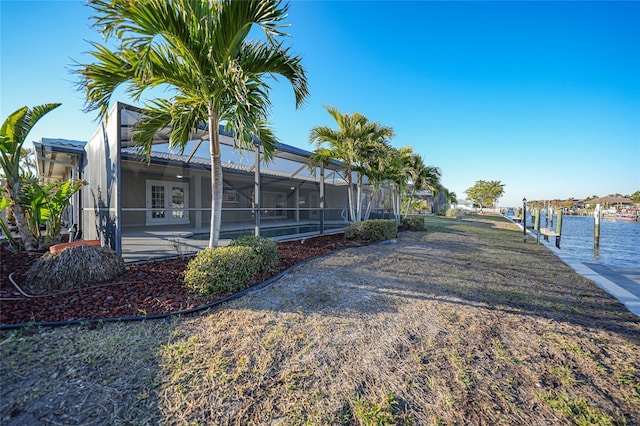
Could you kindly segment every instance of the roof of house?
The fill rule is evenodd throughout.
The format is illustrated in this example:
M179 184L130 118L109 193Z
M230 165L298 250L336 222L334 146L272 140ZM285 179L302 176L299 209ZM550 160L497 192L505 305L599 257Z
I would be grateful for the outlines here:
M84 153L87 142L73 140L50 138L44 138L39 142L33 142L40 162L38 166L41 176L51 178L63 176L67 167L78 165ZM111 110L110 115L115 122L120 123L119 133L120 137L121 154L130 160L139 160L144 161L144 156L140 156L137 148L132 140L133 129L143 111L137 107L123 103L117 102ZM201 123L191 136L195 144L191 144L190 152L183 156L154 150L151 157L154 162L159 164L166 163L178 164L183 166L210 168L209 158L203 159L195 155L202 141L207 141L209 136L206 123ZM296 172L279 171L265 167L261 172L266 175L317 182L319 178L301 173L302 168L307 166L312 152L280 142L276 142L276 157L300 163L300 167ZM341 162L333 160L329 165L326 177L326 181L336 185L346 184L345 180L341 177L337 171L345 171L345 166ZM233 134L228 131L221 124L219 131L221 136L220 141L223 145L234 146ZM166 128L158 132L154 138L154 144L169 144L170 129ZM251 172L253 167L237 164L230 161L223 164L224 169L247 172ZM111 115L119 113L119 120ZM101 131L100 126L95 132ZM257 138L255 142L259 144Z
M153 164L172 165L183 167L197 167L210 170L210 160L198 157L193 157L189 162L186 157L181 155L163 152L151 151L150 158ZM313 176L307 176L262 167L260 173L266 176L294 179L301 181L315 182L319 182L319 177ZM133 161L142 161L146 158L139 153L136 148L122 148L121 153L122 159ZM238 171L246 173L253 173L252 167L231 162L223 162L222 166L224 170L233 171ZM346 181L337 175L330 179L331 184L338 185L347 185Z
M143 112L143 109L119 101L114 107L120 109L121 113L121 143L122 147L129 147L134 146L134 142L132 141L133 127ZM279 157L301 162L306 162L311 154L311 152L300 148L277 141L276 146ZM191 140L208 140L209 136L208 128L208 124L203 122L198 125L191 136ZM167 128L160 131L154 136L154 144L161 144L168 143L170 138L170 129ZM227 138L220 138L221 143L229 145L233 145L233 133L227 130L224 125L219 125L219 134ZM341 167L345 167L338 161L332 161L331 168ZM187 156L191 159L196 149ZM254 137L254 143L259 144L259 140Z
M606 203L611 204L633 204L633 202L630 198L624 197L619 197L608 196L604 197L593 199L586 201L582 201L586 204L602 204Z
M427 189L423 189L415 192L414 196L420 198L426 198L431 197L433 196L433 192L431 190Z
M43 138L38 142L34 141L33 143L36 156L36 166L39 176L45 180L52 179L58 179L66 173L68 169L78 166L84 153L84 148L87 142L57 138Z

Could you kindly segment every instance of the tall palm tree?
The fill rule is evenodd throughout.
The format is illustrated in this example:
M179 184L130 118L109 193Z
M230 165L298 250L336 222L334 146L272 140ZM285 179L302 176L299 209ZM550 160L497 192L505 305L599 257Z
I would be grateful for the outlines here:
M387 140L381 140L371 144L363 159L363 168L362 173L368 178L368 182L372 187L363 217L364 220L368 220L370 216L373 201L378 193L382 184L389 179L387 169L389 163L389 159L393 157L394 148L389 144Z
M392 129L388 127L378 125L375 122L368 139L360 146L359 153L359 160L353 168L358 174L356 213L358 218L363 217L368 220L370 212L371 203L377 192L382 182L380 179L384 177L384 169L386 162L386 157L391 147L389 143L390 139L395 136ZM368 183L373 187L367 205L367 212L362 216L362 197L364 177L368 178Z
M23 146L29 133L40 119L49 112L62 104L52 103L33 107L31 109L26 106L19 109L7 117L0 129L0 166L5 183L0 196L4 197L10 213L15 218L19 236L21 240L25 250L32 250L36 244L29 230L24 210L19 200L21 189L22 177L21 166L25 150Z
M211 167L212 212L209 247L217 246L220 232L223 185L220 143L218 129L222 122L234 134L235 148L253 149L255 138L259 140L267 160L275 153L275 137L266 121L270 106L268 76L282 76L292 84L297 107L301 106L308 93L306 74L301 64L301 57L292 54L279 40L286 35L282 30L289 6L278 0L214 1L208 0L92 0L89 4L95 11L94 26L99 29L106 41L115 38L118 46L114 49L92 42L94 63L79 66L80 86L86 93L86 111L99 110L101 117L106 117L112 95L122 84L135 100L139 100L145 90L160 86L169 88L172 95L169 99L156 99L144 105L142 118L134 129L133 140L149 154L155 134L161 129L171 128L169 146L182 151L198 124L206 123L209 134ZM259 28L265 35L265 41L250 41L246 39L253 27Z
M310 165L326 164L334 160L342 162L345 167L345 179L348 185L348 197L350 220L358 223L361 219L361 203L360 196L362 185L362 172L364 168L363 162L372 146L394 136L393 130L376 122L371 122L363 115L357 112L350 114L342 114L335 106L324 106L327 111L337 123L338 131L327 126L317 126L311 129L309 139L311 143L315 143L317 148L311 156ZM357 173L357 198L354 193L353 182L353 173Z
M441 189L441 185L440 180L441 176L441 172L439 168L432 166L426 166L421 156L417 153L413 153L407 158L406 171L407 174L412 183L410 194L404 216L407 217L414 197L416 192L426 189L430 190L434 194Z
M401 194L406 192L410 176L408 172L412 160L413 150L409 145L398 149L392 148L388 154L387 162L384 166L384 171L383 179L392 183L392 202L395 219L400 224L401 208Z
M446 198L446 202L450 203L451 204L456 204L457 202L457 194L454 192L446 188L442 188L445 192Z
M425 189L425 183L422 175L425 169L425 166L422 157L416 153L411 153L405 165L405 169L408 179L411 183L408 187L409 197L407 201L404 216L406 218L411 208L411 205L416 192Z

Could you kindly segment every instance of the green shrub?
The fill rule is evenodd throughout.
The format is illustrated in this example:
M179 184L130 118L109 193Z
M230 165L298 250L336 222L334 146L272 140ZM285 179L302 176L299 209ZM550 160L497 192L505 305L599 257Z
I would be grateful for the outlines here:
M392 220L374 219L361 222L349 224L345 230L345 236L347 239L351 239L367 241L383 241L392 239L397 236L397 223Z
M189 263L186 269L184 281L185 285L191 290L206 296L213 296L231 292L236 292L253 284L259 271L260 261L258 256L253 248L245 246L231 246L227 247L206 248L198 253Z
M245 246L254 249L259 258L260 270L262 272L268 272L274 268L278 263L279 259L276 240L264 237L248 235L250 236L245 236L232 240L229 246Z
M407 227L411 231L425 231L427 230L425 222L425 216L409 216L402 219L402 224Z
M444 215L448 218L457 218L458 214L458 213L457 209L451 208L450 208L446 211L446 215Z

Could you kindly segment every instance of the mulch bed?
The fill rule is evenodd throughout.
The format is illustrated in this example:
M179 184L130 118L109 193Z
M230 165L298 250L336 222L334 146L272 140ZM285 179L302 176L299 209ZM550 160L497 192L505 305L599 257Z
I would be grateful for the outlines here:
M125 274L112 280L92 285L80 290L34 297L26 297L9 281L9 274L13 273L12 278L20 287L25 281L24 277L29 267L44 253L40 252L13 252L3 245L0 249L0 323L4 325L37 322L56 322L60 321L136 317L170 313L194 308L215 301L210 299L205 299L189 292L183 284L184 271L192 256L167 259L128 265ZM278 252L280 261L276 268L268 274L259 277L256 283L260 283L292 266L309 258L326 254L343 247L358 245L357 241L345 240L344 234L333 234L298 240L278 243Z

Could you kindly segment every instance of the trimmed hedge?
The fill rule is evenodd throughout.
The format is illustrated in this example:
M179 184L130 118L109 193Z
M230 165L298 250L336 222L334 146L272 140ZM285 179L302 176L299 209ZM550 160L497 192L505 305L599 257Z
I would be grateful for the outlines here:
M351 239L376 242L388 240L396 238L398 228L397 223L393 220L374 219L350 224L345 228L345 236L347 239Z
M425 216L409 216L402 219L402 224L407 227L411 231L426 231L427 229L425 222Z
M230 242L229 246L244 246L253 248L258 256L259 262L260 272L268 272L274 268L278 264L279 260L276 240L259 236L248 235L250 236L245 236L235 239Z
M189 289L206 296L212 296L241 290L254 283L260 269L260 260L254 248L246 246L229 246L225 247L206 248L201 251L191 260L186 268L184 282Z

